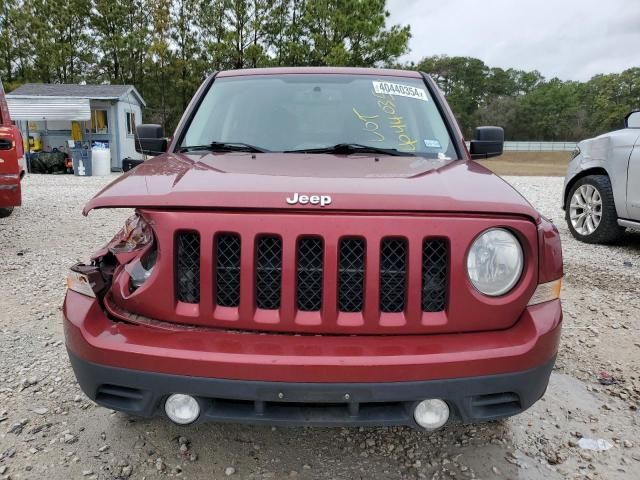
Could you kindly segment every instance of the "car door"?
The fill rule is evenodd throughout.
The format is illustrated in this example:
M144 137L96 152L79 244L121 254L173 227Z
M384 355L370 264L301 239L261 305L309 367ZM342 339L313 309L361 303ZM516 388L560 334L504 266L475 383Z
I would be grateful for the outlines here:
M0 208L4 208L13 207L21 205L21 187L20 183L23 172L22 161L23 163L23 151L22 138L19 129L12 124L1 80L0 83Z
M634 147L629 158L629 163L627 179L627 210L631 220L640 221L640 135L636 140Z

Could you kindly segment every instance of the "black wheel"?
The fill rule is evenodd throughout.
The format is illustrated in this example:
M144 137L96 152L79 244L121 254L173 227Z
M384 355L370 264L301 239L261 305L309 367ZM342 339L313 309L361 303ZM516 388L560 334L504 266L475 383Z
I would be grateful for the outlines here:
M570 232L577 240L587 243L612 243L619 239L626 229L618 225L613 192L610 180L606 175L590 175L579 179L570 190L565 207L565 216Z
M13 207L8 207L10 208L0 208L0 218L4 218L10 216L13 211Z

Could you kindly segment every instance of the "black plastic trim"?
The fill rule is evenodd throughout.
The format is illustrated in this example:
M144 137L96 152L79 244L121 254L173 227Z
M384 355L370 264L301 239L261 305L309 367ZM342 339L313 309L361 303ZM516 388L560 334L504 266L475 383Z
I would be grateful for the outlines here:
M464 139L459 136L456 126L460 127L452 113L445 107L444 103L446 99L433 78L425 72L418 72L420 73L427 88L445 124L449 135L453 142L457 155L457 160L464 160L468 158L466 154L466 148L464 144Z
M424 381L373 383L305 383L250 381L184 376L125 369L91 363L68 351L70 360L79 384L87 396L102 406L134 415L147 417L163 415L163 401L172 393L186 393L197 398L203 408L199 421L262 424L336 426L347 425L404 425L417 427L412 414L415 403L428 398L441 398L447 402L451 410L451 419L468 423L490 421L520 413L535 403L545 392L555 360L555 356L539 367L520 372L483 376ZM499 402L500 397L505 399L504 406Z
M208 77L199 88L194 95L195 103L189 105L185 111L176 129L173 142L167 147L167 151L173 153L178 153L181 145L194 117L214 82L219 72L217 71L210 74Z

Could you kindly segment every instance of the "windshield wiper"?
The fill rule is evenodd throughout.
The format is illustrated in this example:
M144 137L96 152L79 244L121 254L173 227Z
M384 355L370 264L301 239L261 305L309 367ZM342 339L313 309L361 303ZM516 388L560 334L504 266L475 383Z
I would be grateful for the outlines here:
M353 143L340 143L335 145L326 147L301 149L297 150L289 150L282 153L326 153L341 154L364 153L376 153L394 156L414 156L414 152L404 152L394 148L381 148L368 145Z
M252 145L240 142L219 142L215 141L205 145L181 146L179 150L182 153L191 151L208 150L213 151L240 152L263 153L269 152L269 150Z

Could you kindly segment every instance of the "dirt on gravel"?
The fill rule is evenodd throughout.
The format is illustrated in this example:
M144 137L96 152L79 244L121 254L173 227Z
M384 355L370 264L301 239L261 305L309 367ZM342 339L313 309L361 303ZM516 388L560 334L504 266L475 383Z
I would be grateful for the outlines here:
M81 205L111 179L29 175L24 182L24 206L0 224L0 479L159 479L163 478L322 479L494 479L640 479L640 432L638 408L640 403L640 232L631 232L616 246L594 246L578 243L570 237L559 204L562 185L561 177L508 177L542 213L556 222L563 235L566 276L563 290L565 315L562 344L549 387L543 399L522 415L500 422L467 426L454 424L432 434L405 428L286 428L209 424L180 428L161 418L137 419L96 406L82 394L74 379L64 347L60 310L67 267L84 259L114 235L131 211L95 211L87 218L81 217ZM612 447L604 452L581 449L580 439L604 439Z

